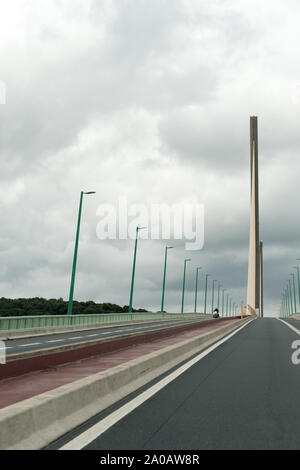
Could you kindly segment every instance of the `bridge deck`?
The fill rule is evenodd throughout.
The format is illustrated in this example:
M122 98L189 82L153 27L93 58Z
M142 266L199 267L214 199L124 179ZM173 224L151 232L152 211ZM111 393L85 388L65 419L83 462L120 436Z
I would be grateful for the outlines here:
M235 320L229 319L221 322L211 323L202 326L201 330L197 329L178 333L166 338L147 342L129 347L128 348L88 359L68 365L58 367L54 370L50 370L38 373L34 373L0 382L0 409L26 399L33 397L61 386L78 380L127 362L131 360L180 342L208 332L226 325L233 322Z

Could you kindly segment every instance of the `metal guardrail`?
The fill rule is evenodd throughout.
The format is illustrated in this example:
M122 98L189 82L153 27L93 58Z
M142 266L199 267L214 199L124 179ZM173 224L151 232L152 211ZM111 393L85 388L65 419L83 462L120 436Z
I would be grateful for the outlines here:
M40 329L63 328L71 326L85 326L100 325L114 323L147 320L172 319L182 319L188 317L211 317L208 315L191 313L180 314L182 313L153 313L148 312L144 313L122 313L87 315L62 315L40 316L0 317L0 332L9 331L35 330Z

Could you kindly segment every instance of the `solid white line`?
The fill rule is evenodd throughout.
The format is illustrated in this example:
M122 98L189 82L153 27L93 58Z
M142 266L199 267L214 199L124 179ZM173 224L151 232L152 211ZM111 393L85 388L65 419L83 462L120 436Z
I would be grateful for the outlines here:
M253 319L204 351L169 375L147 390L93 426L60 448L59 450L80 450L96 439L111 427L138 407L162 389L211 352L230 339L253 321Z
M283 320L278 318L278 320L285 324L287 326L292 330L299 335L300 335L300 330L297 329L297 328Z

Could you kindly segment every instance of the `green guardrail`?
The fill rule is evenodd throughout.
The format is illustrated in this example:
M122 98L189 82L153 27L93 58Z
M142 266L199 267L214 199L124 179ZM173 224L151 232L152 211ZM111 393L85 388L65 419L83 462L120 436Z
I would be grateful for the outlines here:
M179 314L165 313L155 313L148 312L144 313L125 313L86 315L66 315L38 316L0 317L0 332L12 331L31 330L58 328L63 328L73 326L77 326L81 327L114 323L148 320L171 319L183 319L189 317L210 317L210 315L199 314L191 313Z

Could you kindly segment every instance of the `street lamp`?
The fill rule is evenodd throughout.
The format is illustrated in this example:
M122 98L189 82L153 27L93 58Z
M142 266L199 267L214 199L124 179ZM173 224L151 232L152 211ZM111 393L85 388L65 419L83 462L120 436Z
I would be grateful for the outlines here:
M288 308L288 312L289 316L293 314L292 308L291 297L290 281L287 281L287 298Z
M206 314L207 298L207 291L208 281L208 277L212 276L210 274L206 274L205 289L204 307L204 314Z
M288 286L285 287L284 295L284 299L285 309L286 317L289 317L290 313L289 295L288 292Z
M227 294L226 297L226 317L228 317L228 308L229 294Z
M294 268L297 269L298 279L298 289L299 303L299 307L300 305L300 280L299 267L297 266ZM300 261L300 259L296 259L299 261Z
M292 280L288 279L289 291L290 302L291 310L291 316L293 313L293 309L292 296L291 281Z
M136 228L136 235L134 252L134 256L132 273L132 277L130 294L129 311L130 314L132 311L133 294L134 284L135 273L136 259L137 247L138 237L139 231L146 229L146 227L142 227L138 226Z
M292 273L289 275L292 276L293 280L293 284L294 298L294 306L295 312L294 312L295 314L297 309L296 304L296 296L295 281L295 275L296 274Z
M184 309L184 300L185 286L186 270L186 265L188 261L192 261L189 258L184 260L184 272L183 279L182 296L182 302L181 313L183 313Z
M214 306L214 286L217 281L218 280L213 280L212 285L212 312L213 314Z
M83 195L87 195L94 194L96 193L94 191L86 192L81 191L79 207L77 225L74 253L73 258L73 262L71 280L71 281L68 306L67 314L72 316L72 308L74 289L75 280L76 268L77 260L78 248L80 229L81 218L82 208Z
M224 288L221 290L223 290L222 299L222 317L224 317L224 297L225 291L228 289Z
M167 258L167 253L168 249L171 249L175 247L170 246L166 246L165 249L165 255L164 268L163 285L162 294L161 311L162 313L164 310L164 304L165 286L166 276Z
M290 314L290 305L289 294L289 290L288 283L285 288L285 298L286 312L288 318Z
M219 311L220 308L220 289L222 286L219 282L218 289L218 296L217 307Z
M203 269L201 268L203 267L197 267L196 270L196 277L195 294L195 313L197 313L197 305L198 289L198 278L199 270Z

